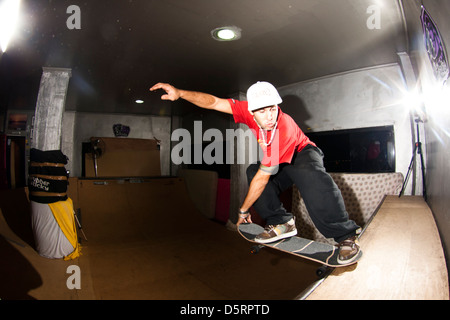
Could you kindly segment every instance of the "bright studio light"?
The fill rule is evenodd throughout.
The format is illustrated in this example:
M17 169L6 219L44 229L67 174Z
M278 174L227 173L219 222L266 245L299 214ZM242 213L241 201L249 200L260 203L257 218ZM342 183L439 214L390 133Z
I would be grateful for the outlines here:
M3 0L0 5L0 46L2 51L5 52L12 37L15 31L18 21L20 4L20 0Z
M404 105L411 110L415 111L420 110L420 109L423 105L423 97L421 93L420 94L417 90L406 92L403 102Z
M450 111L450 91L447 86L429 85L428 86L424 86L420 93L418 90L413 90L404 94L404 98L402 102L405 107L412 111L414 115L424 119L428 118L428 116L436 117L442 116L442 114L448 114Z

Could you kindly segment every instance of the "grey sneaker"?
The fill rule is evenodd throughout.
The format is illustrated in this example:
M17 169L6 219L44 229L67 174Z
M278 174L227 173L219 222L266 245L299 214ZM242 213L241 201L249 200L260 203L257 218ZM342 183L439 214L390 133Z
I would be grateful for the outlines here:
M259 243L269 243L294 236L297 234L297 230L295 226L295 221L292 217L292 219L286 223L277 225L270 225L266 226L264 232L258 235L254 240Z

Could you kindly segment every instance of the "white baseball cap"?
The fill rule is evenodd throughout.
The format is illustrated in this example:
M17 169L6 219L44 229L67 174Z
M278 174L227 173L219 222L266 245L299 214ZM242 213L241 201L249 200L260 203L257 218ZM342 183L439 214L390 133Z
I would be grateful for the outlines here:
M247 91L248 110L252 111L263 108L268 106L277 105L283 102L278 92L275 87L271 84L267 82L257 82L250 87Z

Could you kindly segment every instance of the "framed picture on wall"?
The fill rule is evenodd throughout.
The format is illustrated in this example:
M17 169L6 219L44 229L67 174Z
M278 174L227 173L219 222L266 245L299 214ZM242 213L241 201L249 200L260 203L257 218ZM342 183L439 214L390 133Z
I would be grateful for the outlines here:
M427 11L423 5L422 6L421 20L424 36L425 47L427 51L430 61L432 65L435 76L439 83L444 84L447 80L449 76L449 67L448 58L445 45L443 41L442 37L436 24Z

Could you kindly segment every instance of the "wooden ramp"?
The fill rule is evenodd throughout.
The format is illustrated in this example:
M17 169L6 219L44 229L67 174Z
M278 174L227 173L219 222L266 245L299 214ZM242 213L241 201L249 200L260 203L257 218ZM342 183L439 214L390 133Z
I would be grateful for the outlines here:
M398 299L402 300L449 299L448 274L442 246L436 225L431 211L423 199L417 196L388 196L372 221L362 235L360 241L364 254L362 259L357 265L346 268L340 268L336 269L316 287L306 299L311 300L338 299L359 299L363 300L376 299Z
M68 261L46 259L37 254L30 239L29 211L25 192L0 192L0 296L1 300L16 299L98 299L180 300L213 299L252 300L293 299L317 279L315 272L318 265L285 254L267 250L257 255L250 254L250 244L236 232L227 230L225 226L207 219L196 210L189 198L183 180L176 178L156 178L152 179L99 179L71 180L69 191L76 207L81 207L81 219L88 241L82 241L82 256L76 260ZM81 269L81 289L70 290L66 284L68 278L67 267L75 264Z

